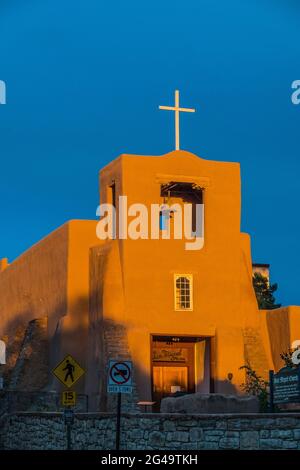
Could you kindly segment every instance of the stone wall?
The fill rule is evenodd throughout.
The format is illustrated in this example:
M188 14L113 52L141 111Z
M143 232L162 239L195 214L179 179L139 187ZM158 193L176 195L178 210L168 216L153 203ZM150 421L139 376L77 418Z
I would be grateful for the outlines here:
M244 344L245 352L245 364L251 365L252 369L256 371L257 374L265 380L269 380L269 369L270 369L263 341L261 335L260 330L256 328L245 328L243 331Z
M12 371L8 389L24 391L40 390L48 384L48 373L49 369L48 358L49 354L48 349L48 318L46 317L40 319L36 319L29 322L27 326L19 353L14 369Z
M300 449L300 413L280 414L206 415L150 414L123 414L121 422L121 449L164 450L225 449ZM0 444L3 449L66 449L66 430L61 413L17 413L4 416L0 423ZM72 449L87 449L110 450L114 449L115 439L115 416L110 413L82 413L76 415L75 421L72 427Z
M127 328L124 324L111 319L109 314L107 319L103 317L105 293L105 284L104 279L108 271L108 266L112 261L111 256L115 257L116 267L119 263L119 259L118 244L111 243L105 248L102 246L95 246L90 249L90 295L89 340L88 351L89 363L86 392L90 397L89 407L90 411L112 412L116 409L117 394L107 394L107 382L108 366L109 360L128 361L132 360L128 342ZM124 394L122 398L122 406L125 412L131 413L140 411L137 405L139 398L134 374L132 379L133 393L129 394ZM120 313L123 309L123 293L108 283L108 297L117 296L119 305L113 307ZM116 272L110 275L116 278ZM113 248L117 249L116 253ZM118 316L114 314L113 317Z
M128 345L127 334L127 330L125 326L111 322L106 320L104 323L104 347L106 362L107 365L110 360L116 360L121 361L132 360ZM137 404L139 398L135 381L133 376L132 381L133 393L129 394L124 394L122 397L122 404L123 410L130 413L139 411L139 408ZM113 393L107 394L103 386L103 391L105 391L106 399L106 406L105 411L110 412L117 408L117 394ZM104 382L106 386L108 378L106 374ZM106 373L108 372L106 367Z

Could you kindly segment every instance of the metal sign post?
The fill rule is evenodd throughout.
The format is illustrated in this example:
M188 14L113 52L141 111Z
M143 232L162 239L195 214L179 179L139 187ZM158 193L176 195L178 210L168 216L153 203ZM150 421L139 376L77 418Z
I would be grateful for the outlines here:
M108 370L108 380L107 389L108 393L117 393L117 405L116 428L116 450L120 450L120 440L121 418L121 412L122 394L124 393L128 394L132 393L132 361L122 361L110 360Z
M64 420L67 430L67 450L71 450L72 449L71 434L71 427L74 423L74 412L73 410L69 408L65 408L64 413Z
M119 450L120 448L120 437L121 419L121 399L122 395L119 391L117 398L117 412L116 431L116 450Z
M270 396L270 412L273 413L274 411L274 386L273 382L274 376L274 372L275 371L271 370L269 372L269 378Z

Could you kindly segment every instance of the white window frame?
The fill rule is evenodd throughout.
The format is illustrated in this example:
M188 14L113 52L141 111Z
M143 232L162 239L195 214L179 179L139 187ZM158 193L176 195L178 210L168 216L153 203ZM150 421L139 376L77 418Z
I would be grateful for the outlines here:
M175 311L192 311L193 309L193 275L191 274L181 273L177 273L175 274L174 275L174 307ZM183 277L188 279L190 283L190 292L189 290L190 296L190 306L191 307L187 308L178 307L177 302L177 289L176 282L179 277Z

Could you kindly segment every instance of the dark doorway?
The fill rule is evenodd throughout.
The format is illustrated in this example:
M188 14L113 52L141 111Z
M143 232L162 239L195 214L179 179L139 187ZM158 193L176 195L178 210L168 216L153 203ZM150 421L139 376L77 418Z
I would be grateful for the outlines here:
M151 347L152 369L152 394L153 400L159 404L162 398L169 396L173 396L200 391L204 393L209 393L211 384L210 361L210 338L204 337L180 336L169 336L153 335Z

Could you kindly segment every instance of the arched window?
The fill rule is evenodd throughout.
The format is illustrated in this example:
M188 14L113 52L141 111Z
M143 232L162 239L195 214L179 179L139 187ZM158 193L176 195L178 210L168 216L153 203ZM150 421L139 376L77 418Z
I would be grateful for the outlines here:
M175 299L175 310L193 310L192 285L193 280L192 275L182 274L176 274L174 277Z

